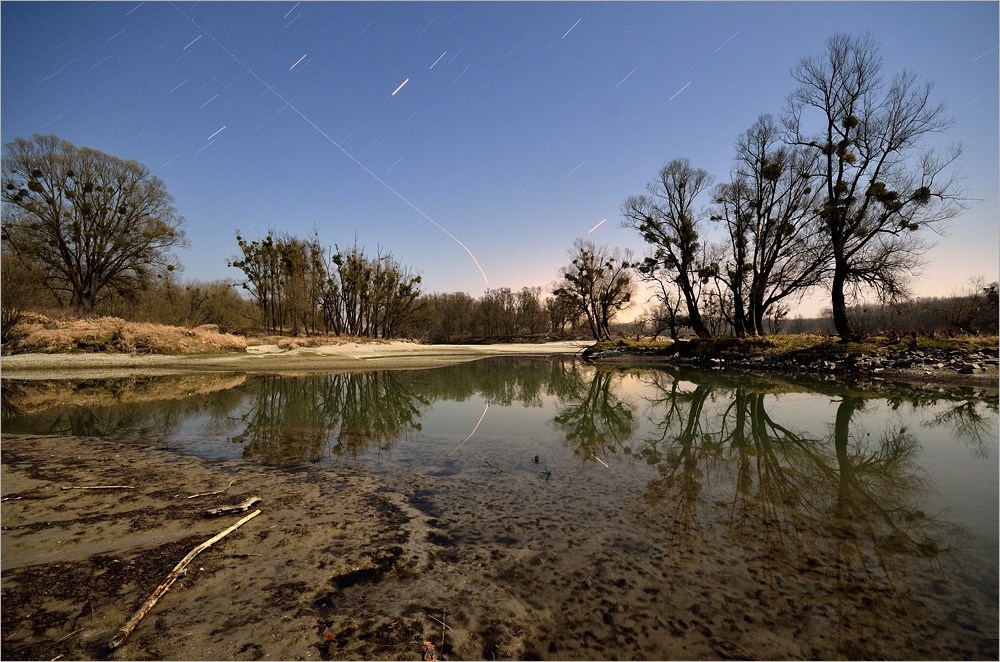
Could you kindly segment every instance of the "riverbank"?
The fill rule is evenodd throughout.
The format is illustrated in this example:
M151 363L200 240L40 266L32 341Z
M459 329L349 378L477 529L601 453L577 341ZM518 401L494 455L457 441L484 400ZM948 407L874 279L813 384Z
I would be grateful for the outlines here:
M723 338L653 343L622 341L598 343L583 354L591 362L631 366L678 365L707 369L727 369L758 372L812 374L826 378L847 377L863 377L920 384L933 383L997 388L1000 384L1000 347L996 336L939 340L927 339L905 342L882 339L843 344L816 336L770 336L758 338Z

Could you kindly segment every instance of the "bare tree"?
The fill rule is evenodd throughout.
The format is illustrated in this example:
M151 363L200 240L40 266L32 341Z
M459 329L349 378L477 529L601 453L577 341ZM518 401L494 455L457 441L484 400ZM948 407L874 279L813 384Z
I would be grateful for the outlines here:
M99 302L115 293L129 298L148 285L153 276L173 269L168 252L172 247L184 245L183 218L177 215L164 183L139 162L123 160L87 147L79 148L55 136L34 135L31 141L19 138L5 144L2 171L3 228L1 241L8 250L39 265L44 271L43 284L68 298L69 305L90 312Z
M631 252L598 246L592 241L577 240L571 252L572 264L562 269L562 279L554 292L557 297L573 302L574 306L585 315L596 340L610 339L610 322L617 313L628 306L635 291L635 283L631 268Z
M553 295L545 300L544 307L550 329L553 333L564 334L567 323L575 331L581 316L582 312L575 304L572 298L568 296ZM558 285L549 288L558 292Z
M267 330L277 331L284 328L284 296L287 271L283 266L282 254L285 249L285 238L276 238L270 230L264 239L248 241L238 234L236 238L242 256L229 260L228 266L240 269L244 274L245 280L239 285L248 292L257 304L260 311L262 323Z
M929 307L935 317L965 333L975 335L982 333L996 333L998 324L998 282L987 283L983 275L969 277L965 286L959 291L955 292L949 297L931 300Z
M14 329L27 313L40 302L40 273L34 264L4 250L0 267L0 344L5 345L17 335Z
M638 268L644 275L667 279L676 284L685 302L690 326L700 338L710 337L711 333L703 322L699 307L700 285L713 275L713 268L703 258L703 247L698 228L703 216L693 208L699 195L711 185L712 178L706 171L692 167L688 159L675 159L661 168L658 178L647 185L648 195L630 196L623 205L624 226L636 230L654 250Z
M644 281L651 282L658 290L651 297L656 300L657 304L650 313L650 318L653 328L654 338L664 331L668 332L672 340L677 341L679 329L687 325L688 320L687 316L682 314L683 298L677 290L676 284L664 279L659 279L641 272L641 277Z
M713 220L724 222L728 230L730 256L719 269L719 276L732 292L733 328L737 336L765 334L764 319L770 308L790 297L799 296L822 280L829 257L829 249L816 215L817 193L812 190L808 176L813 170L813 155L803 149L785 146L781 141L780 128L770 115L762 115L737 141L736 161L730 182L719 184L713 192L715 206Z
M918 151L925 137L947 130L952 123L944 114L944 106L931 103L931 83L918 83L915 74L903 71L886 85L882 75L882 61L873 37L838 34L829 39L823 55L804 58L791 74L800 86L789 96L784 120L788 143L808 149L816 158L816 167L810 175L823 187L820 214L833 256L833 271L830 283L833 318L838 335L845 341L858 337L847 316L847 295L868 287L886 299L905 293L906 277L917 268L927 245L916 232L957 216L961 208L953 179L944 176L962 150L955 146L946 154Z

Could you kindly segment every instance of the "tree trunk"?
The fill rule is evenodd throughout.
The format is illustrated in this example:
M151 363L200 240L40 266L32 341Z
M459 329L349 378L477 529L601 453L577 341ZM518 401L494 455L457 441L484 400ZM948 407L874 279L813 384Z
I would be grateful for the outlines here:
M765 311L764 298L764 290L766 282L755 283L751 288L749 300L749 308L747 320L748 333L757 336L761 336L765 335L763 320Z
M749 321L742 299L742 291L734 291L734 297L733 301L734 309L734 317L733 321L734 333L736 337L741 338L745 337L751 329L747 328L750 326L747 322Z
M685 301L689 319L689 324L698 337L702 339L706 339L711 338L712 334L707 328L702 319L692 284L683 271L681 271L677 281Z
M702 339L707 339L713 336L703 321L698 308L697 303L692 301L686 297L686 302L689 315L689 321L690 325L698 337Z
M841 256L835 256L836 263L833 278L831 284L831 297L833 318L835 329L842 342L848 342L858 340L858 335L852 327L848 318L845 291L847 279L847 265Z

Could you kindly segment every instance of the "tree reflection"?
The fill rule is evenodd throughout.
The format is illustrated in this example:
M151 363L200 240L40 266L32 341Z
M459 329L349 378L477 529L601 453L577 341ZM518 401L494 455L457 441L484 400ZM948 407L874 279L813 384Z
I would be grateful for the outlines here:
M997 413L998 409L996 401L984 401L971 398L950 406L923 424L927 426L945 426L951 428L953 437L964 441L977 457L986 458L1000 435L997 425Z
M184 422L196 416L205 415L223 420L241 399L237 389L246 379L238 375L181 375L177 376L74 380L4 381L0 396L4 431L14 433L89 436L97 437L162 438L175 433Z
M651 374L652 383L658 387L657 395L650 399L650 408L661 414L655 422L656 435L641 441L639 455L658 472L659 476L648 484L643 499L647 509L665 509L671 513L674 528L677 533L698 530L696 506L702 491L703 473L700 460L708 457L713 450L713 442L702 430L702 414L705 404L712 392L712 388L705 384L696 385L693 390L686 390L679 379L673 379L666 371Z
M573 445L575 453L585 459L620 453L631 438L636 426L634 408L617 396L615 386L619 378L614 371L597 368L588 384L581 380L576 381L576 391L565 388L571 384L565 380L561 385L560 409L552 420L552 424L565 433L567 442Z
M648 410L656 433L641 441L641 456L657 471L657 477L648 482L637 518L646 524L666 516L677 543L702 529L698 517L717 517L717 507L726 507L726 531L749 553L776 563L781 558L808 571L818 559L833 559L840 598L851 602L851 592L864 585L875 591L894 586L892 577L915 558L934 560L951 545L956 528L925 514L919 507L930 493L916 458L920 443L905 425L889 423L881 432L869 432L856 420L865 407L868 394L841 388L829 435L812 437L776 420L770 410L777 399L773 385L764 392L709 376L660 373L648 379L656 389ZM710 502L703 494L711 485L713 497L730 490L730 497ZM718 406L705 407L710 400Z
M255 380L244 412L238 417L242 431L230 439L244 445L244 455L271 464L282 464L319 461L327 450L335 456L356 456L373 447L380 451L389 449L397 440L420 428L421 409L429 403L426 397L419 394L401 376L406 373L375 372L331 374L294 378L266 375Z

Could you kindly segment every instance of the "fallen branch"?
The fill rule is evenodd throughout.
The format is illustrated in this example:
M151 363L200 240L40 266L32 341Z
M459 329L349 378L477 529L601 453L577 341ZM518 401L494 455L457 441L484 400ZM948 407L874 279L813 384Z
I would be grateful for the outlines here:
M203 496L207 496L220 494L226 491L236 482L234 478L226 487L221 490L210 492L194 494L187 497L189 499Z
M256 503L262 500L257 497L251 497L242 502L242 503L230 506L223 506L207 510L206 514L214 516L215 515L237 512L244 512Z
M487 460L486 462L485 460L485 464L495 469L500 473L504 473L502 469L494 465Z
M81 490L94 490L117 489L137 489L133 486L121 485L109 485L105 486L64 486L60 488L63 490L72 490L76 489Z
M595 459L607 468L610 468L609 465L600 458L595 454L594 456L593 454L594 459Z
M174 568L146 601L125 624L109 643L109 649L113 650L118 647L125 641L141 620L155 605L158 600L165 594L191 561L200 553L261 513L260 509L256 510L223 531L191 550Z

